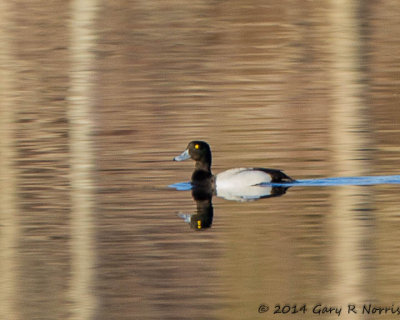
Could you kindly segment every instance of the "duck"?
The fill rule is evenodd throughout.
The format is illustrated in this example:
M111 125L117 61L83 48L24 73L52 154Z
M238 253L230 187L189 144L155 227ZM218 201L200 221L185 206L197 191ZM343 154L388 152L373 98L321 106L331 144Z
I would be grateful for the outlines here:
M291 183L296 181L281 171L277 169L261 168L257 167L253 168L235 168L224 171L214 176L211 171L212 158L211 149L208 143L204 141L196 140L190 142L181 154L173 158L174 161L183 161L189 159L195 160L195 168L191 178L191 183L193 187L202 189L207 188L212 188L216 194L224 194L224 197L236 197L241 194L250 194L254 193L254 198L259 198L261 193L265 193L263 186L273 183Z

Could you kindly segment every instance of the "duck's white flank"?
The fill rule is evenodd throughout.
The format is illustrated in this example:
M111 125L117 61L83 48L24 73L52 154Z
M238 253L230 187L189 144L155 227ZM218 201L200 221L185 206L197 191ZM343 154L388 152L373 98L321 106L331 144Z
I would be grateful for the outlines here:
M271 182L271 176L267 173L260 170L256 170L252 168L234 168L236 169L231 169L223 172L216 175L216 187L225 189L230 188L252 186L258 185L262 183L267 183Z
M216 175L216 192L217 196L230 200L243 201L249 201L270 195L272 188L269 186L260 186L261 183L267 183L271 182L271 176L263 171L257 170L250 168L237 168L228 170Z

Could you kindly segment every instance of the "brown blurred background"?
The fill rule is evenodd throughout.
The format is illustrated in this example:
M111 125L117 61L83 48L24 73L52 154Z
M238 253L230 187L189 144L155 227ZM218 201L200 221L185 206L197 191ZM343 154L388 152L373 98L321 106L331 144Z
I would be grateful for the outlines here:
M1 273L0 319L229 319L304 319L305 315L257 314L259 304L315 304L340 305L370 303L392 306L400 301L399 263L400 229L398 186L292 188L282 197L242 204L214 198L214 227L203 232L194 232L177 216L177 212L194 212L195 206L190 194L166 188L169 184L189 180L193 163L175 163L171 161L193 138L209 141L213 151L213 168L215 173L232 167L255 166L278 168L297 179L336 176L386 175L399 174L400 7L397 0L231 1L206 0L180 1L17 0L0 2L0 205ZM366 316L343 313L341 318L361 319ZM315 316L309 313L306 318L337 318L337 315ZM380 315L379 319L392 319L393 315Z

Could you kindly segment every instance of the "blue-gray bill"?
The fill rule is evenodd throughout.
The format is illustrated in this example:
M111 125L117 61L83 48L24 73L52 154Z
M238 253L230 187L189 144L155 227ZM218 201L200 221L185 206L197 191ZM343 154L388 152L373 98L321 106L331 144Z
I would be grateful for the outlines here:
M190 158L189 150L187 149L178 156L174 157L173 161L181 161L186 160Z

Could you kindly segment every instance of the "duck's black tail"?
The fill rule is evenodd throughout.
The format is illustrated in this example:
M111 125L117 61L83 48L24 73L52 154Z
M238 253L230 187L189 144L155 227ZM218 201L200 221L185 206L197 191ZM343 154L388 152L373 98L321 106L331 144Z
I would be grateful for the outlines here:
M271 182L274 183L295 182L296 180L291 178L281 171L276 169L254 168L257 170L260 170L265 172L269 174L270 175L272 179Z

